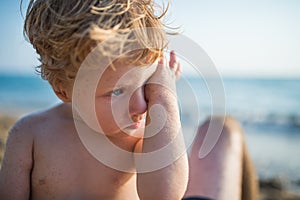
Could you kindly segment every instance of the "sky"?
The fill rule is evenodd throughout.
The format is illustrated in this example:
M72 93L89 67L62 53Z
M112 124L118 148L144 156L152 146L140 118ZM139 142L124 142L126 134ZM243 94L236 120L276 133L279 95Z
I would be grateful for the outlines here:
M235 77L300 78L300 1L296 0L187 0L170 0L171 4L167 17L173 26L181 26L182 33L187 36L201 46L213 61L221 75L226 76ZM38 65L38 57L29 43L24 39L22 31L23 21L19 8L19 0L5 0L1 2L0 11L0 22L1 26L0 33L0 72L11 73L34 73L34 66Z

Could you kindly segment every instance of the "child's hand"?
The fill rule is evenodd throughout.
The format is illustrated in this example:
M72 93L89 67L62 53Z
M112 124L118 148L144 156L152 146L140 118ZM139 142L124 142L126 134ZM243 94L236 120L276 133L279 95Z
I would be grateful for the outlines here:
M148 81L145 90L145 96L148 101L152 96L163 95L163 93L168 92L166 93L171 92L176 96L176 87L175 82L180 78L181 70L181 66L176 56L174 51L171 51L170 56L170 60L168 64L166 58L164 57L161 58L158 63L157 69Z

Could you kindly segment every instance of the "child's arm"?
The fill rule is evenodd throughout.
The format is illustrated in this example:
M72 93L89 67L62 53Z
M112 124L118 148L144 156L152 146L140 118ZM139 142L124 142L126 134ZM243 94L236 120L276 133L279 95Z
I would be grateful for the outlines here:
M150 81L151 83L146 86L146 97L148 101L148 109L152 106L156 104L163 106L166 112L166 121L164 117L156 116L151 116L159 118L159 122L164 120L164 124L161 130L158 130L157 134L151 137L143 139L142 150L143 154L157 150L158 150L167 145L178 136L175 143L170 147L172 148L159 155L162 157L157 160L149 159L140 165L137 162L137 168L141 167L145 168L145 163L147 165L158 164L158 162L163 162L170 158L180 157L173 162L169 162L169 165L161 169L146 173L138 173L137 178L137 187L139 196L141 200L150 199L171 200L178 200L182 198L186 190L188 178L188 164L183 137L181 131L181 127L175 87L176 76L176 69L169 68L164 61L160 61L157 69ZM150 122L152 129L146 127L145 132L145 136L153 134L153 123L156 123L154 119L150 119L153 122ZM149 122L149 109L148 111L147 122ZM162 83L164 85L157 84L153 84L153 82ZM171 59L175 55L171 53Z
M32 134L30 131L30 124L26 123L27 119L22 119L14 125L14 126L10 131L6 145L5 153L0 173L0 199L6 200L15 199L13 200L30 199L30 175L33 161L32 156L33 152L33 139Z

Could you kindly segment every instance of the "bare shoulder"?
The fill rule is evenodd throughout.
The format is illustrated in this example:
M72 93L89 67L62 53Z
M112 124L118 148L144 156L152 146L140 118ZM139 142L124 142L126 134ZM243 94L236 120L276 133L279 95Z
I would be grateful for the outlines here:
M31 130L32 125L31 122L31 117L27 116L18 120L10 130L8 136L5 147L5 152L2 164L2 168L1 175L3 175L3 171L13 169L15 169L15 167L19 167L23 169L28 169L30 168L32 164L31 153L33 145L33 134Z
M40 133L42 129L45 129L45 127L51 127L55 123L52 119L57 119L59 115L59 111L62 110L63 105L59 105L52 108L39 112L34 113L24 116L17 121L14 125L9 132L5 150L7 156L11 152L23 154L27 152L28 156L32 154L29 154L33 147L35 136Z
M42 115L35 113L34 114L30 114L22 117L16 122L9 132L9 139L10 137L21 136L26 137L33 136L34 131L36 126L34 125L38 124L38 122L43 120L42 117L43 119Z
M34 116L32 115L28 115L19 119L13 126L10 130L8 136L6 147L6 151L11 145L15 146L14 143L32 143L33 137L33 133L35 121L36 121Z
M28 136L32 135L32 137L40 132L40 129L44 129L45 127L50 126L59 121L63 119L67 119L67 118L71 119L72 115L71 105L59 104L55 106L48 109L33 113L27 115L18 120L16 124L14 125L9 134L21 134L21 135L25 134Z
M14 125L9 132L8 137L5 148L5 152L2 164L2 174L3 176L3 171L13 169L19 167L25 170L30 170L32 166L33 160L33 156L32 158L34 147L34 142L37 135L40 134L41 130L47 127L52 127L53 123L51 119L56 119L60 110L62 110L62 106L61 105L39 112L30 114L23 117L18 120Z
M37 133L37 124L41 123L45 120L46 114L45 112L41 112L25 116L18 120L16 124L13 126L9 132L8 138L6 143L4 156L0 172L0 199L21 199L25 197L29 199L30 191L30 176L33 166L34 161L33 157L34 145L34 141L35 133Z

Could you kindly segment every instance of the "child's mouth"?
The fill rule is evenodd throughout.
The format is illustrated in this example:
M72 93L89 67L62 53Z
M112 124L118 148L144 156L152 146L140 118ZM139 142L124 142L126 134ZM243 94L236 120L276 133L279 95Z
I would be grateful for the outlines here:
M143 126L141 125L143 124L141 119L140 121L136 122L133 124L127 127L130 129L137 129Z
M127 127L130 129L137 129L145 127L146 119L146 117L144 117L142 118L136 122L135 122L129 126Z

